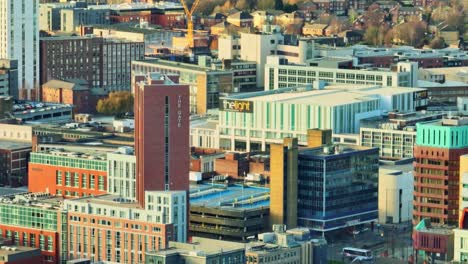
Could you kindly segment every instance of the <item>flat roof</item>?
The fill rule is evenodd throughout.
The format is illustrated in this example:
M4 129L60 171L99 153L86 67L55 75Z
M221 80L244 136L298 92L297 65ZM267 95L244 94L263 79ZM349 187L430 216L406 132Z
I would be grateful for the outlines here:
M167 256L171 255L178 254L197 257L206 257L210 255L225 252L243 250L245 249L245 244L241 243L212 239L197 237L192 237L191 243L185 243L169 241L169 248L155 252L151 252L150 254L155 255Z
M0 140L0 149L11 150L16 150L21 149L30 148L32 147L32 143L17 142L15 141Z
M362 151L376 149L376 148L361 146L357 145L341 144L335 144L333 145L325 146L313 148L304 147L299 149L299 155L303 155L321 157L328 157L356 152L358 151ZM328 152L325 150L328 149ZM334 151L337 150L336 152Z
M423 91L426 89L418 88L394 87L385 87L373 85L345 85L335 84L325 86L325 88L320 90L315 89L309 90L301 90L307 86L290 88L283 88L264 92L254 93L253 95L245 94L239 96L233 95L235 96L226 97L226 99L241 99L250 101L277 102L296 104L312 104L326 106L344 105L348 104L379 100L378 95L389 96L417 91Z
M190 204L192 205L212 207L217 207L236 210L251 209L265 207L269 207L270 203L269 199L270 193L270 188L260 187L233 185L229 186L218 184L199 184L199 185L190 185Z
M10 246L1 246L0 249L0 256L5 257L10 255L21 254L27 252L34 252L38 253L35 255L40 255L40 249L31 247L20 246L12 245ZM16 261L11 259L8 261Z
M140 209L144 209L136 202L134 202L127 199L125 199L116 195L106 194L102 194L104 195L81 197L72 199L73 202L82 202L96 204L98 205L115 206L126 208Z
M138 60L131 63L140 64L154 64L175 68L179 68L187 70L202 72L219 72L221 73L226 71L215 70L195 64L186 63L170 61L161 59L146 59L144 60Z

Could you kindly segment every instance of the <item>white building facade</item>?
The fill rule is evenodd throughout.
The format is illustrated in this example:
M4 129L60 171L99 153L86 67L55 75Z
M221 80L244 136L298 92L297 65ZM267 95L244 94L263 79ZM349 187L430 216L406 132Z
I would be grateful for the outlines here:
M361 85L365 84L370 85L376 85L392 87L417 87L417 63L409 62L402 62L397 64L397 67L392 70L374 70L346 69L309 66L305 64L290 64L289 60L281 56L268 56L265 67L265 90L270 90L301 85L310 84L315 81L323 81L328 83L357 84Z
M410 221L412 220L413 200L413 192L414 178L411 172L405 172L397 170L390 170L379 168L379 182L378 186L379 190L378 193L379 223L386 224L396 224Z
M425 89L413 88L368 86L340 85L322 87L318 89L301 86L294 88L285 88L268 91L253 93L246 95L234 95L220 100L219 127L220 148L233 151L252 151L257 150L266 151L269 144L274 143L281 143L284 137L297 137L300 145L306 145L307 130L312 128L327 129L332 129L334 134L359 133L359 123L361 119L380 115L382 111L387 111L396 108L406 111L413 111L417 108L427 103L427 99L418 99L417 93L425 92Z
M0 0L0 35L0 58L10 59L14 59L18 61L18 69L19 97L26 99L36 99L36 94L35 89L39 89L39 40L38 17L38 4L39 0Z

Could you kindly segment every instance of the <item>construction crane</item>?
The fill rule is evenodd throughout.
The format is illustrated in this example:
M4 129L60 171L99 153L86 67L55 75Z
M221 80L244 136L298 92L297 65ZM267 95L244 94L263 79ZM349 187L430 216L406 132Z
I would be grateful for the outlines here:
M191 9L189 9L185 1L186 0L180 0L183 6L187 20L187 33L186 37L188 44L189 47L194 47L194 35L193 30L194 32L193 19L193 15L200 1L201 0L195 0L192 5Z

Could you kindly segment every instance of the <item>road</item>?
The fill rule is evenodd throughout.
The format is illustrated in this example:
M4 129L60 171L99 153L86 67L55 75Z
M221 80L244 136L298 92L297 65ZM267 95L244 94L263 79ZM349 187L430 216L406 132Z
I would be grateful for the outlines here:
M376 263L407 263L408 257L412 253L411 228L408 226L403 224L399 226L390 225L379 227L380 228L375 227L373 231L369 229L369 230L354 236L345 231L340 232L327 237L328 245L328 259L331 260L343 261L348 264L350 261L342 258L341 250L345 247L367 248L373 251L373 253L376 258Z

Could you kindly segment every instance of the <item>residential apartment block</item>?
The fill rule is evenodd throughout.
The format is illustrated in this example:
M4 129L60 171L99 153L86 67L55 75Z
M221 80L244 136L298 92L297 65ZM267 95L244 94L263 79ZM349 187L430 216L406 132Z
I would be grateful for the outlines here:
M18 65L17 68L19 95L18 93L19 98L26 99L38 99L36 93L39 89L39 41L38 14L38 1L27 1L5 0L0 3L0 31L0 58L16 60Z
M90 88L97 90L98 94L105 94L115 91L130 91L131 79L131 61L136 60L143 59L145 48L143 42L126 42L113 39L109 39L97 37L72 37L50 37L41 39L41 77L40 82L43 84L52 79L58 79L64 81L76 79L81 79L85 80Z

